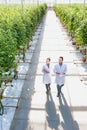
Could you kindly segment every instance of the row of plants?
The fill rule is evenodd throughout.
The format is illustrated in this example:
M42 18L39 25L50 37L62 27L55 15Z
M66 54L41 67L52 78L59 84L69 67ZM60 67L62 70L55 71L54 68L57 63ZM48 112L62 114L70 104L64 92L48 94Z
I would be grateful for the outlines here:
M25 5L23 11L22 10L21 5L0 5L0 78L2 78L4 74L5 76L6 74L6 73L10 75L11 74L11 70L14 71L16 70L17 63L15 62L16 56L22 53L25 53L26 48L29 47L29 43L32 39L32 37L36 29L42 18L46 12L46 4L41 4L43 5ZM0 83L1 85L1 81L0 79Z
M71 43L76 44L78 50L79 49L82 50L80 51L84 53L85 61L87 57L86 55L87 49L86 45L87 47L87 17L85 17L87 14L87 5L85 5L85 12L83 12L83 5L81 4L73 4L69 5L56 5L54 6L54 10L56 14L60 19L63 24L67 29L70 36L72 37L73 41L73 42Z

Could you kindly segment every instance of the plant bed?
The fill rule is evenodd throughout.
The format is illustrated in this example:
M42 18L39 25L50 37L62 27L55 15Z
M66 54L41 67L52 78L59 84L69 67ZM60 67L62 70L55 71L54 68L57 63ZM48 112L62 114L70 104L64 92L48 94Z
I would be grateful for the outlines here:
M2 99L3 91L2 87L1 89L0 87L0 99Z
M81 54L86 55L86 48L85 48L81 46L80 45L79 51L80 49L80 53L83 53Z
M59 4L61 5L54 5L54 10L57 16L57 18L58 16L61 22L62 22L63 26L66 26L69 34L74 37L71 38L74 38L76 42L73 41L72 44L75 45L77 44L75 43L79 43L83 46L87 45L87 18L86 16L83 20L82 11L82 6L84 5L80 4L73 4L70 6L66 5L68 4L65 5L61 4L63 5ZM87 12L87 6L86 4L86 8L85 12Z
M25 61L25 55L26 49L28 49L32 46L29 44L32 39L36 28L37 28L43 17L46 12L46 4L41 4L43 5L37 5L39 6L34 5L32 9L32 5L25 5L24 8L24 14L22 14L21 10L21 6L19 5L1 5L0 8L0 75L1 77L2 73L8 71L12 68L14 68L15 64L18 62L20 62L20 57L19 55L23 54L23 57L21 58L24 63Z
M87 55L84 55L82 59L82 60L84 64L87 60Z
M80 53L82 53L83 47L78 48L80 49Z
M78 51L80 47L78 46L76 46L76 48Z
M74 39L72 42L72 45L76 45L76 41Z
M76 49L79 50L80 50L81 46L81 44L80 43L76 43Z
M86 48L83 48L82 53L84 55L86 55Z

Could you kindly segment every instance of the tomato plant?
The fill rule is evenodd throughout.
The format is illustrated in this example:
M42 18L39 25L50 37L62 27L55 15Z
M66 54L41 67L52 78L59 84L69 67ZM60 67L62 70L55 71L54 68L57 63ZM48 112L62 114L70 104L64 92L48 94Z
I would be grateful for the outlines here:
M87 18L85 18L83 17L82 8L83 5L81 4L74 4L70 5L56 5L54 6L54 10L56 14L60 19L64 25L65 26L66 26L68 31L75 39L78 44L78 42L81 43L83 45L87 45ZM87 4L85 8L86 9L85 14L86 16L87 12Z
M44 4L42 5L35 6L25 5L24 7L24 11L23 15L22 12L21 5L0 5L0 76L1 76L3 72L10 71L8 70L16 66L14 64L15 58L15 57L20 51L20 46L23 46L24 49L25 47L30 40L31 40L36 28L46 11L46 5Z

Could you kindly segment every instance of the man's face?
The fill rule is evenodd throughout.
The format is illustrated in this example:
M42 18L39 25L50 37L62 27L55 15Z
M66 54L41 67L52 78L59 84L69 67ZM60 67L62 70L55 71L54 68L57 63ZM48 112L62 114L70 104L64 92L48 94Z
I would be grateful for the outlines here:
M59 58L59 64L62 64L63 62L62 58Z
M47 58L46 63L47 64L51 63L50 62Z

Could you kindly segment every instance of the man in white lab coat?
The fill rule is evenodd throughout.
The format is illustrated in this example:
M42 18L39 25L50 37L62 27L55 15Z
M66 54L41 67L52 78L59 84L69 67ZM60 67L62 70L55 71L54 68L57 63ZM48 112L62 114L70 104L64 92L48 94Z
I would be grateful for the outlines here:
M60 95L62 86L64 86L65 80L65 75L67 70L67 66L63 63L63 58L64 57L60 56L58 62L59 63L54 66L54 73L56 74L55 81L56 85L57 83L57 90L58 92L57 97L61 96Z
M46 88L47 92L46 90L47 95L50 90L51 79L50 70L50 63L51 59L49 58L46 59L46 64L44 64L42 68L43 76L43 83L45 84Z

